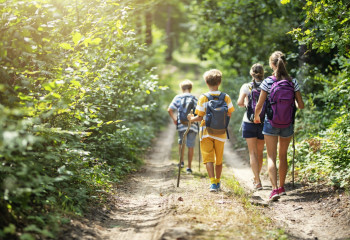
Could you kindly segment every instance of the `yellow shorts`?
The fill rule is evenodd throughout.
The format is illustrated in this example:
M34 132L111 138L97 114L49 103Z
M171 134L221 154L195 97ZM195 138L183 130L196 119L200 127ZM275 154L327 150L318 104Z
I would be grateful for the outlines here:
M224 146L224 142L208 137L207 138L203 138L201 142L200 141L201 150L203 161L204 164L210 162L215 163L215 165L222 165Z

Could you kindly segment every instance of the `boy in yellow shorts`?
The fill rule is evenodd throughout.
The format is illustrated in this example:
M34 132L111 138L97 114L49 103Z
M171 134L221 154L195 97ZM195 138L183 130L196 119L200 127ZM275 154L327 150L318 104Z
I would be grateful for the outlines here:
M203 77L209 89L208 93L201 95L198 101L195 113L198 115L188 114L188 120L192 121L201 121L200 130L200 142L202 158L207 170L211 183L210 188L210 192L215 192L220 190L220 180L222 169L222 165L224 146L226 139L228 138L226 129L217 131L208 126L210 117L208 118L209 113L207 109L213 107L209 101L215 99L219 100L221 97L225 104L226 114L227 118L222 120L222 125L227 125L229 119L234 109L230 97L226 94L219 91L218 89L221 83L222 77L222 73L215 68L204 73Z

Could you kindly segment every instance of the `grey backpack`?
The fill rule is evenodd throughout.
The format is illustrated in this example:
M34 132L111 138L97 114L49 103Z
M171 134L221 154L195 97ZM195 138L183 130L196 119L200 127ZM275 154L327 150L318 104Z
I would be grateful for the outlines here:
M208 104L206 110L205 120L206 126L208 133L213 134L222 134L226 132L227 132L227 137L229 137L227 130L228 125L230 118L227 114L228 112L228 107L226 101L225 103L225 98L226 94L221 92L219 96L213 96L208 93L204 94L208 99Z

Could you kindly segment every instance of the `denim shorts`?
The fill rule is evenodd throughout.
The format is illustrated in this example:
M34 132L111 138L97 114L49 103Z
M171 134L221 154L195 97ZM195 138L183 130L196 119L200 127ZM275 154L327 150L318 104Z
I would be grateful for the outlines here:
M187 135L186 138L186 146L190 148L191 148L195 146L195 142L197 133L190 130ZM178 134L179 134L178 143L181 144L182 144L183 134L184 136L185 131L179 131Z
M262 140L264 140L264 136L262 132L263 128L263 124L259 124L244 122L243 120L242 127L242 137L245 138L256 138Z
M293 124L286 128L280 128L272 127L268 119L266 117L264 123L263 132L261 132L265 135L274 136L278 136L286 138L291 137L294 133L294 129Z

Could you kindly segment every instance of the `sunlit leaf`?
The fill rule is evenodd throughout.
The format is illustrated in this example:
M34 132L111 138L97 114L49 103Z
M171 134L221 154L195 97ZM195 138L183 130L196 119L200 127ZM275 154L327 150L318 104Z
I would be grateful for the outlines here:
M66 50L71 50L72 48L70 44L66 43L62 43L61 42L60 47Z
M280 0L281 4L285 4L290 3L290 0Z
M101 44L99 43L103 40L100 38L96 38L92 40L91 43L91 44L96 45Z
M73 33L73 40L75 47L77 45L82 38L82 36L80 32L77 32Z

